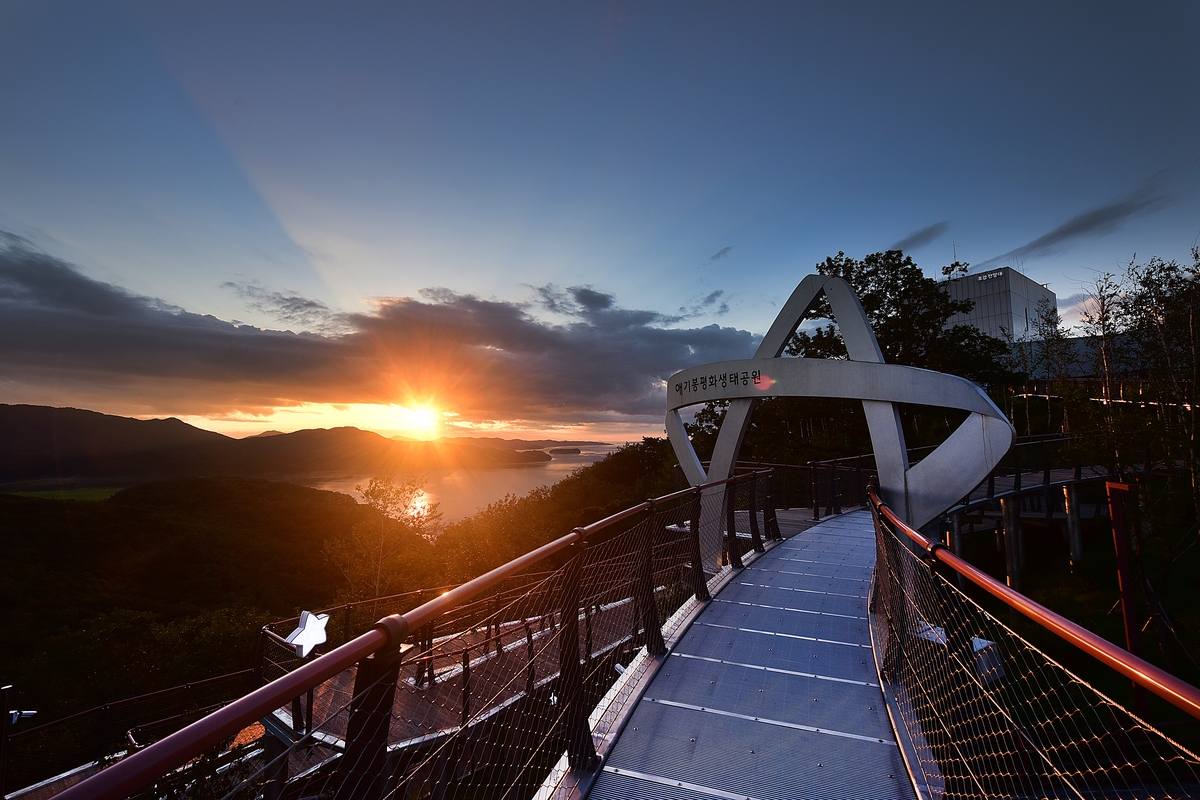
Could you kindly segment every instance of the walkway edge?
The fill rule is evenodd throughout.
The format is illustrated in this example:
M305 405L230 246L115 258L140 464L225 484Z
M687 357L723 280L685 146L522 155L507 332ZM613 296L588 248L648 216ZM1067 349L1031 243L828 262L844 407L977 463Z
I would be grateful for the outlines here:
M876 573L873 569L869 595L867 618L873 658L888 717L908 775L919 800L931 800L936 797L940 797L942 793L934 794L924 778L924 772L920 773L921 778L917 777L918 773L912 766L919 762L916 748L908 733L908 728L901 724L899 706L891 683L884 677L876 630L873 603Z
M669 658L674 648L699 616L712 601L699 601L693 595L662 625L667 651L662 657L651 657L643 646L618 681L614 684L589 715L589 725L600 761L593 771L577 772L569 770L565 754L558 760L535 795L533 800L578 800L586 797L605 766L609 754L653 679ZM713 598L741 573L741 569L727 568L716 576L716 582L708 588ZM748 567L783 542L767 542L763 553L752 551L742 556L744 565Z

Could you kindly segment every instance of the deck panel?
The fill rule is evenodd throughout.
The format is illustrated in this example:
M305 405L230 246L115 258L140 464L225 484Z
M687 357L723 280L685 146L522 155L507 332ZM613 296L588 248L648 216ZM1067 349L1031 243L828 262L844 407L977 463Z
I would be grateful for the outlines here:
M874 538L869 513L858 511L827 519L774 547L733 578L697 618L648 687L610 755L590 795L594 800L737 798L915 798L888 719L871 652L866 600L874 557ZM788 521L781 511L781 527L788 530Z

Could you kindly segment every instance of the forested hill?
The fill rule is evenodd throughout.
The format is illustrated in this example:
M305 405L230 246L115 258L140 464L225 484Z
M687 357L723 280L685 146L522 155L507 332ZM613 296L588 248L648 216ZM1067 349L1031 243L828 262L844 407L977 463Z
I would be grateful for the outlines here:
M385 474L467 467L491 467L550 461L550 457L541 452L524 452L445 440L437 442L397 441L351 427L309 430L271 436L237 439L193 427L177 419L139 420L72 408L0 404L0 488L138 483L165 478L224 475L279 478L321 473Z
M114 700L252 666L257 630L267 621L334 605L350 585L348 572L364 565L373 576L382 568L389 593L462 582L583 525L673 488L673 453L664 439L626 446L554 485L520 498L510 496L449 527L432 543L399 522L385 524L379 512L345 494L250 478L186 478L138 485L98 502L0 495L0 608L4 609L4 647L0 647L0 684L14 684L17 706L39 709L39 720L48 720ZM362 541L364 563L342 564L336 543Z

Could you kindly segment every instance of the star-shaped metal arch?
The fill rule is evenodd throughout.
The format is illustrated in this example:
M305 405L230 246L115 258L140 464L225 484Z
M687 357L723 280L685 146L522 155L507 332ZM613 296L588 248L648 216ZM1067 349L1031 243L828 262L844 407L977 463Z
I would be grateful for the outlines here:
M861 400L869 427L883 499L916 528L926 524L967 493L988 475L1013 444L1016 430L980 387L960 377L913 367L886 364L862 306L848 283L834 276L810 275L803 279L780 312L752 359L719 362L678 372L668 380L666 428L674 450L691 485L731 477L756 398L776 396L819 397ZM917 404L970 411L968 417L935 451L910 467L896 403ZM822 293L826 296L849 353L848 361L780 357L787 342ZM730 400L707 474L690 443L679 414L680 408L712 400Z

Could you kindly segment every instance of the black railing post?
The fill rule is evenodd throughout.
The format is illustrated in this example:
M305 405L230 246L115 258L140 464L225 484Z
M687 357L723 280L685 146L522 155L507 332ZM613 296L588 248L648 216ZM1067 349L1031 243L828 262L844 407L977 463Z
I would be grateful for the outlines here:
M461 676L461 726L465 729L470 719L470 675L471 671L470 660L470 653L469 648L464 648L462 653Z
M697 600L704 603L712 599L708 589L706 575L703 568L702 555L699 541L702 497L702 490L698 489L694 493L689 522L689 537L690 557L692 562L691 577L695 594Z
M819 490L819 482L817 474L818 471L816 466L810 462L809 466L810 474L810 496L812 511L812 520L817 521L821 519L821 512Z
M267 636L267 626L265 625L260 629L258 640L255 647L255 674L256 684L260 685L266 683L264 666L265 658L265 644ZM4 796L0 791L0 799Z
M666 647L663 639L656 600L654 594L654 547L659 538L658 534L663 526L662 516L651 502L649 530L646 536L642 538L640 554L637 558L636 579L636 590L641 611L643 629L645 633L645 640L648 651L652 656L659 656L666 653Z
M571 557L564 568L560 595L559 664L559 682L564 708L560 718L561 732L567 746L568 762L572 770L588 770L596 764L597 756L587 720L588 708L583 689L583 678L580 660L578 618L585 551L584 544L580 541L570 546Z
M1052 517L1052 495L1050 486L1051 482L1051 458L1049 445L1045 444L1043 448L1044 456L1044 473L1043 477L1045 509L1046 519L1049 521Z
M842 512L840 505L839 489L838 484L838 470L837 465L830 465L830 494L832 506L832 513L839 516Z
M265 760L266 764L262 777L264 781L262 791L264 800L278 800L282 798L285 786L289 776L289 749L280 739L268 732L262 739Z
M725 484L726 531L725 544L729 563L735 568L740 569L744 568L737 537L735 512L736 500L736 481L732 480Z
M757 515L758 473L751 473L749 485L748 509L752 544L755 551L761 553L766 552L762 538Z
M765 490L764 517L767 537L775 541L781 541L782 539L776 512L776 496L774 490L776 476L781 474L777 471L773 471L766 477Z
M5 797L5 790L7 755L10 723L11 719L11 697L12 685L6 685L0 688L0 703L3 715L0 719L0 798Z
M417 647L421 654L421 658L417 663L417 669L415 679L416 688L423 688L426 680L432 685L436 682L432 653L434 636L433 623L431 622L417 631Z
M526 681L526 697L532 695L534 689L536 678L535 649L532 628L526 619L524 626L527 644L527 655L528 665Z
M376 800L383 797L388 787L387 752L388 737L400 666L407 648L378 652L358 662L346 731L346 747L339 766L342 777L335 800Z

